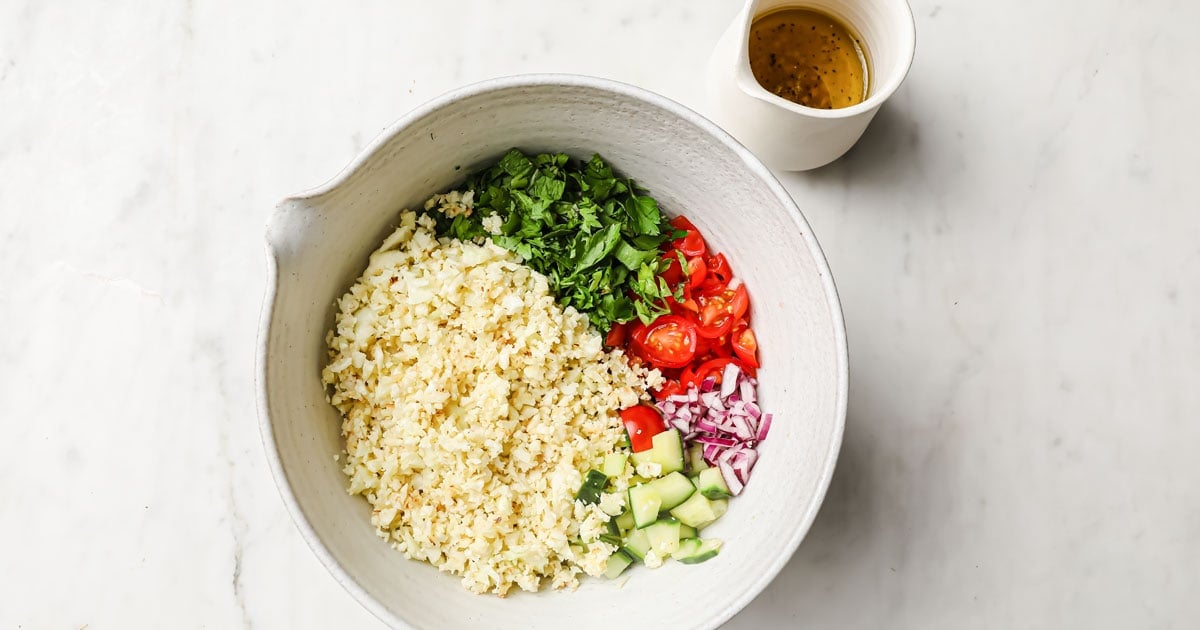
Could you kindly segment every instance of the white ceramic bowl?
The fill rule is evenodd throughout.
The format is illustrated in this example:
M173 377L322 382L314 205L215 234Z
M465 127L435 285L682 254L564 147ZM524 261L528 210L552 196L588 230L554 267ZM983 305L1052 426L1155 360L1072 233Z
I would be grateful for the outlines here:
M847 395L847 353L842 316L828 267L809 226L785 190L753 155L713 124L675 102L628 85L581 76L535 75L497 79L460 89L413 110L384 133L340 174L319 188L285 199L268 225L269 277L259 336L259 412L265 446L281 495L308 544L340 583L379 618L398 628L713 628L727 620L754 598L784 566L814 519L834 469L842 435ZM648 189L668 213L685 213L703 231L713 249L724 252L749 287L762 360L761 399L777 417L746 490L705 534L725 539L720 556L695 567L672 562L655 571L638 566L622 589L604 579L589 579L575 592L516 593L505 599L468 593L457 578L403 557L374 535L364 498L346 494L346 479L333 457L341 450L339 415L326 401L319 375L324 359L324 335L331 325L334 301L354 281L402 208L415 208L431 194L453 187L469 172L494 160L513 145L528 151L563 151L583 159L597 152Z

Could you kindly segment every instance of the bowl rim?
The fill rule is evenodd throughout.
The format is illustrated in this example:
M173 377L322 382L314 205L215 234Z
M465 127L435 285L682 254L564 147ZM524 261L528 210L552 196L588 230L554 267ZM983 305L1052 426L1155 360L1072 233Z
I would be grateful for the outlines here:
M747 168L763 180L802 229L805 244L816 262L832 317L834 340L837 351L837 394L833 432L817 484L817 491L799 523L786 542L784 550L732 604L715 612L706 622L710 628L716 628L729 620L758 596L774 579L787 563L809 531L824 500L837 462L843 438L848 398L848 349L843 311L827 260L808 222L790 195L774 175L760 160L722 128L693 110L669 98L633 85L609 79L577 74L538 73L504 76L475 82L439 95L410 110L386 128L334 176L322 184L280 200L266 225L267 276L257 335L255 386L260 435L274 482L292 520L307 545L338 583L361 605L391 628L413 628L410 624L395 614L357 583L333 556L310 524L294 493L281 461L270 417L270 408L266 388L268 368L267 354L278 285L278 262L275 247L271 240L272 229L290 202L321 196L343 184L396 135L437 110L456 101L491 92L516 88L552 86L595 89L612 92L659 107L699 127L736 154Z

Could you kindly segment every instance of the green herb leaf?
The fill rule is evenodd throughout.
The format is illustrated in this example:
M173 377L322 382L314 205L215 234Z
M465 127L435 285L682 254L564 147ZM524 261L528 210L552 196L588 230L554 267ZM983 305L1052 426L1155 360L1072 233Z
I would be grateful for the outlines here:
M660 231L660 223L662 219L662 215L655 200L647 196L633 197L632 203L626 205L626 210L629 214L637 233L648 235L658 235Z
M628 270L637 270L640 266L657 258L658 254L658 250L641 250L636 248L621 240L617 245L613 253L615 258L623 264Z
M603 230L595 233L588 237L585 246L576 263L578 269L583 270L594 265L614 250L620 241L620 229L616 224L612 224Z
M502 157L498 165L503 171L507 173L515 179L522 178L526 178L533 172L534 168L533 163L520 151L516 148L512 149Z

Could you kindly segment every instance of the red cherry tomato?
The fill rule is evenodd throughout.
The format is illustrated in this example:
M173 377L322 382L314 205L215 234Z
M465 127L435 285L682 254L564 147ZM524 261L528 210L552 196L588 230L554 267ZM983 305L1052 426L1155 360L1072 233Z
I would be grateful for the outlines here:
M625 340L628 326L627 323L613 323L605 339L605 345L609 347L619 347L623 345Z
M699 309L697 317L698 333L703 337L710 339L720 337L729 333L736 318L734 303L736 292L724 289L710 293L702 293L696 298Z
M683 280L684 275L676 253L672 250L663 255L662 259L667 261L667 267L660 275L670 287L674 287Z
M628 354L632 357L640 359L647 362L648 360L644 353L644 345L648 329L646 325L637 320L630 322L627 328L626 339Z
M642 355L652 364L658 367L679 368L686 366L695 356L698 340L696 325L683 317L675 315L663 315L646 327L644 340L640 344L642 348Z
M740 284L735 290L732 300L732 309L735 319L739 319L745 317L748 319L749 301L748 294L744 285Z
M672 246L683 253L687 257L705 256L707 252L706 246L703 238L698 229L688 220L683 216L673 218L670 222L676 229L688 232L684 237L677 239L672 242Z
M707 267L705 261L702 257L697 256L688 259L688 278L689 276L688 286L692 288L700 287L704 283L707 276Z
M701 293L697 298L697 302L700 308L698 318L701 335L709 338L721 336L729 332L734 322L745 315L749 306L748 295L743 285L739 285L736 289L731 290L727 288Z
M733 273L724 254L718 253L708 258L707 263L707 274L704 284L705 290L711 291L725 287L733 277Z
M693 230L698 231L696 227L686 216L681 215L673 218L669 221L670 225L680 230Z
M669 397L685 393L685 388L678 380L667 380L658 390L654 391L654 397L658 400L663 400Z
M683 386L693 385L699 386L707 377L713 377L718 385L720 384L725 366L730 363L736 363L736 360L728 357L722 357L709 360L702 363L694 368L690 368L682 374L680 381Z
M647 405L636 405L620 412L620 416L628 434L632 451L639 452L652 448L652 440L653 436L665 430L665 423L657 410Z
M757 349L757 343L755 334L752 330L744 321L740 321L733 331L732 338L732 347L735 353L742 363L752 368L759 367L756 355Z
M685 299L681 302L676 301L672 298L668 298L669 305L673 314L689 317L694 317L698 311L699 307L695 299L685 295Z

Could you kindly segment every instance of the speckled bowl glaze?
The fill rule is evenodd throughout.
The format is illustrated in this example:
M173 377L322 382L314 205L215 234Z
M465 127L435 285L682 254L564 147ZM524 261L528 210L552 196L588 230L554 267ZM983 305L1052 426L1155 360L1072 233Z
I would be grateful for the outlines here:
M807 222L781 185L754 156L714 124L673 101L628 85L582 76L530 75L491 80L451 92L405 115L329 183L281 201L267 228L269 272L258 347L258 403L264 445L281 495L308 544L338 581L367 608L391 626L441 629L488 628L712 628L730 619L775 577L808 531L831 478L841 441L847 398L847 352L842 316L829 269ZM366 500L346 493L346 479L334 457L341 449L339 414L326 401L319 373L324 361L324 337L332 322L334 301L349 287L403 208L416 208L432 193L454 187L469 172L494 160L512 145L528 151L563 151L583 159L597 152L648 189L668 213L686 213L706 235L712 248L725 252L750 289L762 359L761 400L777 417L747 489L705 534L726 541L719 557L697 566L668 563L658 571L638 567L625 585L589 578L574 592L515 593L507 598L473 595L462 588L457 578L403 557L374 534Z

